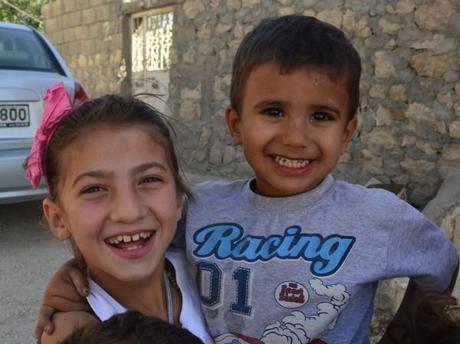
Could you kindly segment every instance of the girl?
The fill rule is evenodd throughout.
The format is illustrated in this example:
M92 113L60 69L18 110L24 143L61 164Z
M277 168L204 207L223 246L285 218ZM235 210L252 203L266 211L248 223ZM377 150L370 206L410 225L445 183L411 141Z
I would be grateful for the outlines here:
M190 194L179 174L177 159L168 127L157 111L137 99L110 95L88 101L74 109L62 83L50 89L45 97L45 113L26 164L28 177L36 187L43 175L50 194L43 202L43 210L50 228L57 238L71 240L78 263L86 269L89 279L90 293L87 299L92 311L92 316L81 312L58 313L55 317L57 331L51 335L43 334L41 343L56 343L78 327L132 309L185 327L206 343L212 342L207 333L194 283L186 268L184 256L181 252L167 250L174 236L184 200Z

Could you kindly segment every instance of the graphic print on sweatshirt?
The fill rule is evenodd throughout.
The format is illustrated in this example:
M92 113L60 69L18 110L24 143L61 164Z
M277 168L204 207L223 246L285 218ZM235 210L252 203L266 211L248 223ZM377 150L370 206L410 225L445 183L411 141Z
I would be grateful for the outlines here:
M300 226L288 226L281 234L264 236L245 235L245 230L237 223L216 223L197 230L193 236L194 248L193 252L198 272L197 278L203 306L208 310L222 306L222 298L231 294L222 292L225 275L231 274L235 290L235 298L227 311L243 317L253 315L250 295L257 294L257 290L251 282L252 274L261 273L258 268L259 264L277 260L301 262L305 262L305 270L294 272L291 279L279 281L276 285L268 286L272 294L270 300L276 300L277 305L285 309L284 316L262 326L263 332L260 338L251 337L244 333L228 332L214 337L216 344L300 343L326 343L318 338L326 332L334 328L341 311L345 308L350 297L345 286L339 283L328 284L322 279L335 273L343 264L355 241L355 237L336 235L322 236L316 233L303 233ZM223 268L230 260L235 264L230 272ZM239 267L238 262L243 263Z

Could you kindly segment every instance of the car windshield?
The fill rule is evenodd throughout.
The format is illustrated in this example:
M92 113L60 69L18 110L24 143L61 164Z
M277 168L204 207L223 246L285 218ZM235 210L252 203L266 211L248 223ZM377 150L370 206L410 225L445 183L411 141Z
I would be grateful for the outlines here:
M28 70L50 72L58 72L56 65L51 56L51 53L38 36L32 32L14 29L10 29L0 28L0 69L5 69Z

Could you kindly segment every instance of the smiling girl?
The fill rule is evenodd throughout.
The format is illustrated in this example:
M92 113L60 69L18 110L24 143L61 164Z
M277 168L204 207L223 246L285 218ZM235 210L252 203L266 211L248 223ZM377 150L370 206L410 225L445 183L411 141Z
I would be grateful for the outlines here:
M47 92L44 116L27 162L27 175L35 187L44 176L50 194L43 202L43 210L50 228L57 238L71 240L78 263L85 267L89 278L90 292L87 298L93 315L82 312L57 313L54 318L58 329L52 335L42 334L42 343L57 343L77 327L132 309L185 327L206 343L211 341L207 333L193 281L187 270L183 253L168 248L175 234L177 222L181 216L183 202L190 194L181 178L171 136L167 125L158 112L140 100L110 95L89 101L74 109L62 84L58 84Z

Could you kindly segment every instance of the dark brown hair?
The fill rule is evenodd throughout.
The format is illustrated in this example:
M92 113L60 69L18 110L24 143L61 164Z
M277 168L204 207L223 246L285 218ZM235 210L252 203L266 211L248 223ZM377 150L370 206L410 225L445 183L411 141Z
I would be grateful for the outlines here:
M116 315L105 321L87 328L81 328L77 330L64 340L60 344L202 344L201 340L186 329L170 324L157 318L145 316L137 311L129 311L125 313Z
M350 41L341 30L329 24L312 17L300 15L290 15L286 16L263 19L254 29L245 36L237 51L233 64L230 96L231 100L231 105L240 115L244 92L248 77L254 68L262 64L272 62L279 66L283 74L299 68L310 67L322 69L327 72L331 80L345 79L348 85L349 103L348 115L350 120L355 114L359 104L359 83L361 72L361 61L359 55Z

